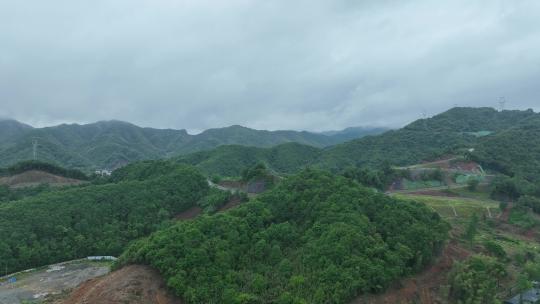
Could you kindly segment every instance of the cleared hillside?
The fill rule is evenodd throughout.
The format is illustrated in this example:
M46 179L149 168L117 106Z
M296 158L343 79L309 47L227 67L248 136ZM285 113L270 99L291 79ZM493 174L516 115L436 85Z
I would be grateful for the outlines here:
M39 186L39 185L46 184L52 186L65 186L78 185L83 183L85 181L65 177L38 170L32 170L22 173L16 174L12 176L0 177L0 185L4 185L13 188L19 188Z

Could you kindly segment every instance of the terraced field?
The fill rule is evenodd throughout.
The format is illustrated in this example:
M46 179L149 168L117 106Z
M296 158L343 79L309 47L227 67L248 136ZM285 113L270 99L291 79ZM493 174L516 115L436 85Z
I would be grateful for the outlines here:
M484 215L489 218L498 218L501 214L498 202L488 199L484 200L458 197L446 197L426 195L394 194L392 194L396 197L406 200L412 200L424 203L438 213L444 218L467 218L471 216L475 213L480 216Z

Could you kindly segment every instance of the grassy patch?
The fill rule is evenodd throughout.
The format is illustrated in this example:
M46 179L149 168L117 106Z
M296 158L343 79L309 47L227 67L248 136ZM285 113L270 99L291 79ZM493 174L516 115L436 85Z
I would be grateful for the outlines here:
M470 198L480 200L490 201L494 202L496 201L491 200L490 195L490 189L484 185L479 185L476 191L471 191L467 188L466 187L462 188L456 188L452 189L444 190L446 193L464 198Z
M500 213L497 202L489 200L480 200L465 198L440 197L419 195L395 194L396 197L406 200L412 200L424 203L440 214L444 218L455 217L454 209L458 216L467 218L471 216L475 213L481 216L485 214L488 218L491 211L491 217L498 217Z
M413 190L426 188L430 188L439 187L444 185L442 182L434 180L422 181L412 181L407 179L403 179L403 186L405 190Z
M538 225L539 224L538 220L535 219L530 212L523 208L513 208L510 214L509 219L509 223L524 229L530 229Z

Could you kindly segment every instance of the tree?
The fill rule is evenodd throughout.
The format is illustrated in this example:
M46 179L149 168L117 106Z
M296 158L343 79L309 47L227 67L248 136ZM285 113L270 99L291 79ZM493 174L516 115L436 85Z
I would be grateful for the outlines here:
M484 303L497 303L496 296L499 285L499 281L507 275L504 265L492 258L480 255L476 255L463 262L455 264L449 275L450 291L450 295L452 299L459 303L469 304Z
M507 257L507 255L502 246L494 242L495 241L487 240L489 241L485 241L483 245L490 254L500 259L506 259Z
M509 199L514 200L518 198L521 194L521 192L517 185L515 180L510 178L497 178L493 183L493 188L491 192L491 197L499 199Z
M478 179L474 178L472 178L467 181L467 186L469 191L476 191L477 187L478 187L479 183Z
M523 303L523 293L528 290L532 288L532 284L527 274L523 273L518 276L518 277L516 286L519 293L519 304Z
M471 217L464 234L464 238L469 242L471 247L473 246L474 239L477 233L478 225L478 217L476 213L474 213Z
M520 197L518 201L518 205L523 206L529 207L530 208L536 213L540 214L540 198L534 197L529 195L525 195L521 197Z

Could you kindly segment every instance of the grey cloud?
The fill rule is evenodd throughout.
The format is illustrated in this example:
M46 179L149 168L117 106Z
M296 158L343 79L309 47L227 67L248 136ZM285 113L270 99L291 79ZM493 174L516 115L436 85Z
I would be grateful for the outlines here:
M268 129L333 129L359 125L383 125L398 126L418 117L422 111L431 115L457 104L463 106L495 106L500 96L506 96L509 108L538 108L538 81L540 74L540 2L533 0L513 1L493 0L471 1L263 1L235 0L223 1L153 0L83 1L52 0L48 1L0 1L0 116L9 116L32 124L43 125L65 122L88 122L106 119L121 119L146 126L199 129L236 124Z

